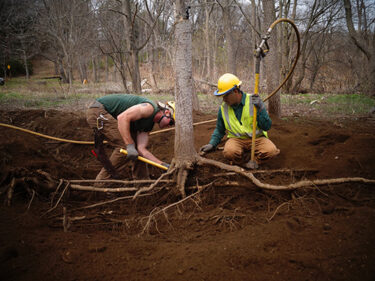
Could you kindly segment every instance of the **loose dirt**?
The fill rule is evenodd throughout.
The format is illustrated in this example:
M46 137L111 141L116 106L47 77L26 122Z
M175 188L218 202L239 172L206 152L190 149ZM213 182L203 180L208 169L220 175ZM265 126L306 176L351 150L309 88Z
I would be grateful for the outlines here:
M46 172L54 179L93 179L101 167L91 152L92 146L57 142L12 129L0 127L0 157L1 161L0 184L1 200L6 202L5 191L14 179L16 183L11 206L0 206L0 280L318 280L375 280L375 186L355 183L315 187L292 191L275 192L261 190L240 176L227 174L216 176L224 172L212 167L197 168L189 177L188 186L214 184L196 196L156 217L147 233L140 235L152 210L175 202L179 199L172 190L162 190L154 195L133 200L124 200L94 208L74 211L74 209L108 199L101 194L75 191L68 192L54 211L42 216L50 208L51 192L44 189ZM286 184L303 179L317 179L347 177L360 177L375 179L375 121L370 118L344 119L334 121L291 117L286 119L275 119L269 135L281 151L280 155L261 166L261 170L292 169L293 173L256 174L263 183ZM92 134L85 121L84 112L29 110L0 111L0 122L11 124L49 135L73 140L92 140ZM151 136L150 151L168 163L173 159L174 134L162 133ZM208 142L216 124L212 123L194 127L196 149ZM68 215L75 218L66 233L62 229L62 206L67 208ZM221 151L218 150L205 156L226 163ZM194 113L194 122L215 118L199 113ZM162 172L152 168L150 177L157 178Z

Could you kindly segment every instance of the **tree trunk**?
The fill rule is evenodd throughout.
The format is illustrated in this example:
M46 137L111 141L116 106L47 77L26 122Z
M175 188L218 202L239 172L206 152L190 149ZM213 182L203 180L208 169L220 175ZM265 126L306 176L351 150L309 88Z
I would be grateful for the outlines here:
M105 56L105 82L108 82L109 78L109 61L108 56Z
M229 4L229 3L224 7L222 7L223 17L224 30L225 34L226 44L227 62L226 66L227 72L237 75L236 61L235 57L234 42L232 34L233 31L231 25L231 8Z
M177 185L182 195L185 196L184 188L187 175L187 169L191 168L192 164L195 160L196 152L194 146L193 121L192 110L192 82L192 30L190 21L186 16L185 4L183 0L176 0L175 37L175 47L176 55L175 60L176 82L175 88L176 112L175 145L174 149L175 161L176 166L179 168Z
M85 58L81 57L78 58L78 63L80 74L81 82L84 82L85 78L86 80L88 79L87 74L87 69L86 62Z
M93 75L93 79L95 83L98 82L97 70L96 63L96 62L95 58L92 58L92 63Z
M139 51L136 45L135 27L135 23L133 20L134 15L132 13L130 4L130 0L123 0L122 2L123 14L125 15L123 18L124 29L126 33L127 41L127 46L129 54L130 60L129 58L130 66L130 72L132 83L132 92L140 94L141 92L141 80L140 75L138 55Z
M101 77L100 70L101 72L100 66L101 60L100 62L100 57L96 57L95 59L96 65L97 81L98 82L100 82L101 78Z
M212 45L210 39L210 31L212 27L210 25L210 13L208 5L210 0L206 0L205 11L205 23L204 27L205 43L206 64L206 70L207 70L204 76L206 80L212 77L212 63L211 59L212 59L211 51Z
M130 57L132 58L130 59L131 65L131 71L132 85L132 89L133 93L140 94L141 94L142 90L141 89L141 81L139 65L138 53L139 53L137 49L132 49Z
M149 73L149 77L153 92L156 93L159 91L156 78L155 75L157 72L157 67L156 69L157 63L157 57L155 47L155 35L154 33L151 37L151 38L148 45L149 51L148 49L149 56L149 60L148 64L150 65Z
M23 51L23 56L24 64L26 75L26 79L29 80L29 71L27 61L26 51L24 49Z
M82 67L81 62L82 61L78 60L78 65L80 77L81 83L83 82L85 78L83 76L83 71Z
M63 83L67 83L69 82L67 76L66 72L64 68L63 63L61 59L60 60L59 58L58 63L59 74Z

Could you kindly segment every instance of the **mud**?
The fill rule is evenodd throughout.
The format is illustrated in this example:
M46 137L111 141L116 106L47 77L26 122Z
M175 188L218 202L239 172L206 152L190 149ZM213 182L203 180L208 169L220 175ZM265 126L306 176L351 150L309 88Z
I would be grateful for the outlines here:
M140 235L145 228L149 214L156 207L164 207L179 199L170 186L151 196L120 201L97 208L74 210L107 199L102 194L73 191L67 193L54 211L42 216L50 208L51 194L44 175L48 173L54 179L93 179L101 167L91 152L92 146L58 142L0 126L0 154L1 164L0 183L1 201L6 202L6 190L14 179L16 184L10 208L1 203L0 212L1 237L0 244L0 280L9 280L375 280L375 184L347 183L288 191L263 191L237 175L215 175L224 172L212 167L195 169L189 177L188 186L214 184L199 195L159 215L152 221L147 233ZM262 165L261 170L291 169L295 172L256 175L261 181L276 184L287 184L303 179L319 179L345 177L362 177L375 180L375 121L369 118L343 119L333 121L290 117L286 119L275 119L269 136L282 152L278 157ZM86 123L83 112L28 110L0 111L0 121L48 135L75 140L92 140L91 132ZM151 136L150 151L168 163L173 159L174 135L164 133ZM195 145L197 149L208 141L215 125L211 123L195 127ZM62 206L67 208L68 215L76 220L71 222L67 233L62 230ZM219 150L207 155L211 159L226 162ZM194 122L215 118L201 113L194 113ZM162 172L151 168L151 178L157 178Z

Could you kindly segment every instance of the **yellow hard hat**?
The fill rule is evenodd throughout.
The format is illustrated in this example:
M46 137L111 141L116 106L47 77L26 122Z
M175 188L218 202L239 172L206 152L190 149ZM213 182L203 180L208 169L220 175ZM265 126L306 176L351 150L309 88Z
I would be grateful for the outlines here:
M242 80L241 82L238 77L232 74L228 73L226 73L219 78L218 83L218 88L214 93L215 96L219 96L224 95L228 93L238 87L242 84Z
M171 112L171 117L172 115L174 122L175 120L175 102L173 101L169 101L166 103L167 107L166 105L167 109L169 109Z

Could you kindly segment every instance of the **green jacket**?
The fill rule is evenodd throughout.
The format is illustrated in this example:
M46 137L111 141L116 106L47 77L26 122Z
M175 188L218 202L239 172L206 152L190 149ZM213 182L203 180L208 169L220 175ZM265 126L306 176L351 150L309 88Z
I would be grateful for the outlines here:
M154 121L153 120L155 115L159 110L156 104L152 101L146 98L134 95L128 94L110 94L112 95L107 95L97 99L98 102L102 103L107 112L110 113L116 120L118 115L125 111L129 108L135 105L143 103L150 103L154 108L153 114L149 117L140 119L134 122L131 122L130 131L134 132L141 131L148 132L152 130L154 125Z
M220 142L224 136L226 132L225 123L223 118L222 109L222 105L218 111L216 127L212 135L209 143L216 147ZM257 112L257 127L263 131L267 131L271 128L272 122L265 108L262 110ZM244 110L248 110L248 108L244 108L246 101L246 94L242 92L242 97L241 102L237 105L231 107L233 111L238 122L241 123L242 115ZM251 138L250 136L247 137Z

